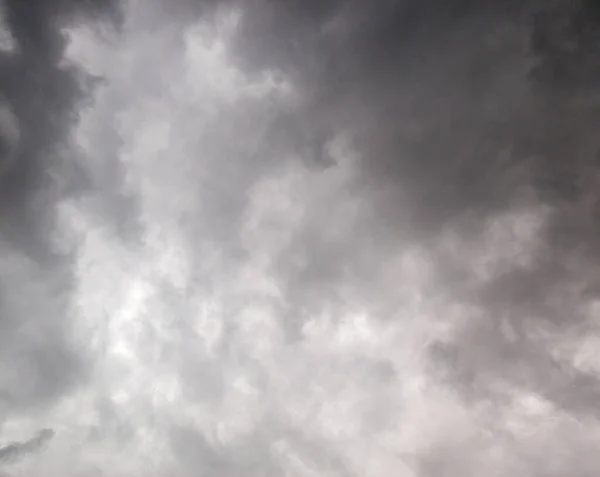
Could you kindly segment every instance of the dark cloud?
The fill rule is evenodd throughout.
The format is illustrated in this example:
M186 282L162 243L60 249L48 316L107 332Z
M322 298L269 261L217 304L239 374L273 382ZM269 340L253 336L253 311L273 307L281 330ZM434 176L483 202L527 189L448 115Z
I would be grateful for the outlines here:
M150 75L151 63L184 46L186 32L201 18L210 20L219 7L239 6L244 13L229 52L235 64L252 78L271 68L281 71L297 91L293 106L278 97L231 101L200 128L191 131L195 109L170 123L206 160L186 175L194 176L191 204L176 222L194 250L191 267L203 288L219 288L257 254L245 243L249 203L260 181L299 158L303 164L330 165L326 149L339 135L347 138L358 163L313 169L315 182L351 169L350 179L337 189L323 191L312 185L303 192L306 207L287 244L273 254L270 270L283 299L275 307L286 328L286 346L301 346L302 327L325 309L335 307L334 320L365 305L384 324L396 320L414 278L389 274L390 264L405 244L428 251L424 260L431 269L431 294L423 298L438 315L451 317L450 304L476 310L478 318L468 321L451 342L427 342L428 372L458 394L465 409L485 402L504 407L515 388L539 394L559 410L577 418L599 414L597 376L565 357L558 345L596 333L584 306L598 293L597 201L599 32L598 7L592 0L541 2L346 0L306 1L182 2L148 2L137 20L140 30L164 33L166 41L131 66L140 95L162 95L170 86L161 74ZM77 196L84 189L97 191L103 200L90 202L92 213L136 236L142 228L127 229L139 213L137 197L124 195L125 167L119 161L126 140L110 121L110 113L132 98L112 97L95 147L106 155L106 166L93 173L70 163L60 149L89 93L84 72L60 62L66 45L59 26L89 13L103 13L119 24L118 5L107 2L19 2L5 1L6 20L18 47L0 60L0 92L6 99L4 172L0 184L0 236L15 264L2 268L0 359L15 366L1 370L1 398L9 409L24 409L56 397L86 376L86 361L68 338L65 300L72 282L70 257L57 257L45 235L52 225L51 203L65 193ZM266 450L273 440L288 442L309 466L353 476L340 449L319 443L310 432L286 428L285 417L273 413L273 426L220 448L193 426L169 426L169 445L183 467L221 475L279 470ZM248 344L236 321L244 308L261 307L260 300L232 294L218 313L226 342L215 346L216 359L203 356L193 339L169 353L182 355L178 374L184 396L217 411L231 392L225 374L229 361L244 361L244 372L260 376L260 393L274 392L269 373L243 355ZM312 371L381 391L404 378L389 361L363 358L325 372L328 358L305 357ZM542 223L530 251L500 251L484 274L475 258L494 250L493 235L503 216L528 210ZM453 442L445 442L420 461L422 475L469 475L478 458L458 459ZM189 300L174 284L166 283L155 308ZM184 305L171 325L181 334L193 336ZM502 246L520 242L517 220L506 222ZM535 474L542 464L516 456L516 469ZM57 191L50 169L66 180L68 187ZM166 175L180 164L162 164L156 170ZM338 384L322 380L333 396ZM315 379L302 369L299 381ZM378 417L373 428L384 426L386 418Z
M13 443L0 448L0 462L5 461L13 461L18 459L27 454L39 451L46 442L53 438L55 432L50 429L44 429L35 437L23 442Z
M3 53L0 66L1 79L0 88L9 108L16 117L20 135L14 158L2 177L3 234L26 248L28 253L41 254L47 247L42 242L43 232L36 230L44 218L39 216L40 205L35 203L43 191L53 187L49 177L52 172L63 176L63 184L82 180L76 173L76 164L63 164L60 159L60 148L66 139L70 128L78 116L78 110L86 96L90 94L91 78L84 72L62 61L67 40L63 29L86 13L104 13L117 21L118 3L109 1L84 3L64 1L48 4L41 2L21 2L5 1L2 10L6 25L15 42L15 49Z
M440 316L451 315L444 303L476 308L479 318L467 322L452 342L428 343L430 372L459 394L465 408L489 401L501 408L515 389L524 389L542 396L558 409L574 416L598 415L598 386L593 373L576 367L557 351L559 341L595 333L580 305L597 294L596 243L598 131L597 77L598 49L597 7L591 2L442 2L380 1L276 2L263 0L237 4L244 12L230 51L235 63L252 78L269 69L281 70L297 90L297 102L292 106L276 98L268 102L246 100L224 107L203 131L195 132L192 140L208 159L203 165L211 174L194 191L199 211L193 207L181 222L197 248L194 268L199 276L207 258L200 239L214 247L219 265L202 275L203 285L223 282L254 253L242 244L248 201L257 182L283 165L282 156L318 156L325 142L345 134L359 158L350 181L339 190L306 199L310 204L286 247L275 253L273 271L283 297L279 310L290 338L299 339L302 326L332 304L340 318L361 299L382 322L395 320L411 285L385 275L388 265L405 243L427 249L435 286L426 299ZM483 279L472 256L492 247L490 235L501 216L531 208L543 223L530 253L507 252L492 264ZM204 437L186 429L173 430L173 451L191 466L233 475L238 469L225 454L210 448ZM168 21L188 26L201 16L214 12L219 2L176 2L171 9L156 10L141 22L150 29ZM468 475L475 459L460 459L451 442L422 458L422 474ZM226 395L225 381L203 361L187 360L181 367L186 387L197 389L193 377L201 367L208 395ZM323 468L334 454L299 438L295 445ZM340 234L324 233L356 197L362 199ZM221 317L228 327L250 301L228 299ZM517 222L509 222L504 244L518 243ZM516 465L533 472L543 464L524 460ZM460 252L449 251L448 236L460 244ZM233 343L223 347L223 356L240 345L226 333ZM330 467L344 475L344 463L333 462ZM344 370L330 375L354 376L355 371ZM336 166L322 173L336 175Z
M55 250L50 239L56 203L67 194L72 194L89 184L82 175L83 169L64 153L70 130L91 92L92 80L87 73L63 61L66 44L65 27L92 17L103 17L117 27L119 20L119 2L106 1L88 2L24 2L5 0L0 8L5 28L13 40L13 48L0 52L0 96L2 100L2 139L0 187L0 240L3 259L0 272L0 338L3 344L0 359L2 366L0 381L3 415L9 410L27 411L32 405L44 405L84 376L80 357L69 340L66 324L69 307L69 293L72 282L70 257Z
M485 310L486 322L471 329L453 347L453 357L441 361L479 388L479 395L488 397L484 388L493 376L531 386L558 405L597 414L595 380L556 362L549 343L539 344L537 333L546 328L572 332L586 325L577 304L596 295L598 277L594 269L598 249L596 240L598 135L597 81L599 60L597 4L590 1L568 2L320 2L314 8L300 2L261 2L249 4L233 50L247 72L276 67L288 74L303 93L291 127L300 135L303 128L347 132L362 157L355 185L348 195L363 194L370 203L357 216L349 234L333 240L321 232L337 211L333 203L323 204L321 213L307 217L298 235L281 255L278 271L285 285L291 320L313 315L323 303L331 302L350 275L359 293L373 293L375 301L385 299L378 293L380 269L397 245L407 239L434 246L449 229L467 243L482 243L491 217L533 202L553 211L541 232L541 243L530 266L510 265L485 282L475 279L470 263L437 254L439 275L454 282L441 285L461 292L460 298ZM518 338L509 343L499 327L506 314ZM536 324L526 329L525 316ZM315 135L301 133L309 142Z
M361 158L354 182L341 194L322 204L319 211L305 217L296 235L276 260L276 273L285 291L284 315L293 334L326 303L342 303L341 285L350 283L359 294L370 296L384 316L398 302L389 287L381 285L381 270L401 242L412 241L434 249L439 284L451 296L484 310L486 319L465 331L458 341L442 351L432 346L433 362L452 371L456 384L477 392L477 398L489 398L488 383L497 378L532 387L564 409L597 413L593 378L558 363L536 333L543 329L573 331L585 326L577 304L596 294L598 277L593 269L598 249L596 242L598 134L597 76L599 63L597 9L595 2L424 2L396 1L368 2L334 0L315 3L259 1L239 4L245 13L231 49L234 60L251 76L272 67L283 71L300 92L298 103L290 109L274 100L267 113L255 104L235 104L235 112L224 112L205 134L213 138L219 134L217 159L209 168L218 180L198 192L198 199L208 210L200 227L211 229L211 237L236 264L251 252L239 249L239 236L250 186L275 166L283 151L314 152L337 133L346 133ZM491 217L529 204L547 207L552 211L541 232L540 244L530 265L507 264L486 281L476 279L469 260L448 256L440 244L449 229L466 244L482 245ZM346 234L332 239L323 233L341 203L358 195L366 198ZM156 13L155 22L165 18L189 22L212 10L218 2L194 4L179 1L170 12ZM236 134L243 138L254 131L245 118L261 118L273 124L251 152L245 143L226 140ZM511 342L500 329L505 318L517 336Z

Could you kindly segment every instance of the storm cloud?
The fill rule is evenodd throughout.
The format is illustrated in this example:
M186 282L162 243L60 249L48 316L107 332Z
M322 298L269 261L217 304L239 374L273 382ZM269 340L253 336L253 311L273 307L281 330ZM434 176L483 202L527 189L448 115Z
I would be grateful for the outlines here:
M599 432L597 219L598 105L600 11L595 2L387 1L193 1L65 2L3 2L6 43L0 63L2 153L0 246L3 250L0 289L0 380L3 440L25 442L43 426L57 433L44 452L33 452L5 471L35 474L162 475L509 476L594 475L600 463L593 449Z

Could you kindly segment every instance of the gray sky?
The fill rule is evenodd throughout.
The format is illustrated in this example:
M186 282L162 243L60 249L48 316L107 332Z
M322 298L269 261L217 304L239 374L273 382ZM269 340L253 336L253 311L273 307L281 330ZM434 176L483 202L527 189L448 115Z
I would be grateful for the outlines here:
M260 476L420 477L593 476L598 470L600 341L597 225L598 95L600 11L590 0L544 2L337 0L317 2L148 0L76 2L4 0L0 56L0 447L1 475L243 477Z

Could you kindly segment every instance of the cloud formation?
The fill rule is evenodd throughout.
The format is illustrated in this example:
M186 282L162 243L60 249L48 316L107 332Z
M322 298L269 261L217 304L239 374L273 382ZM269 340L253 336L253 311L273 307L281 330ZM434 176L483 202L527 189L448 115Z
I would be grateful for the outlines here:
M39 435L24 442L12 443L0 448L0 461L13 461L25 454L37 451L49 440L53 437L54 434L52 430L48 429L44 429L39 434Z
M2 251L0 321L1 349L0 406L3 415L36 413L32 409L49 404L83 377L84 364L71 344L68 329L68 291L72 282L70 257L56 248L51 237L54 209L57 200L82 186L81 168L70 160L65 151L71 129L77 121L78 109L84 96L89 93L86 88L87 73L63 62L65 39L62 29L78 15L91 13L81 9L81 2L17 2L6 0L1 7L3 35L7 39L0 54L0 95L1 99L0 138L0 247ZM116 12L116 4L89 3L98 12Z
M11 156L2 179L3 310L0 384L6 413L3 431L14 436L47 422L58 433L47 451L24 464L30 474L108 474L418 476L595 475L598 414L596 220L598 10L594 2L439 2L330 0L316 3L259 1L165 2L157 1L122 4L90 4L94 11L108 12L115 29L107 33L68 1L45 7L6 1L6 23L17 47L6 55L5 98L15 118L4 121ZM87 76L103 79L85 87Z

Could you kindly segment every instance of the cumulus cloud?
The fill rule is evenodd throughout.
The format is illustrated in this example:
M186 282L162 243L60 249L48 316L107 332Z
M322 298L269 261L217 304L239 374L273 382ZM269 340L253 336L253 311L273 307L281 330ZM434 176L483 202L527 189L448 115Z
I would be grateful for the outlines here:
M0 380L5 440L22 442L42 425L57 431L46 451L19 462L19 471L34 474L306 475L361 476L595 475L598 401L595 245L597 130L597 9L592 2L438 2L329 0L309 5L299 1L128 2L121 4L64 2L52 6L5 1L5 23L15 46L2 51L4 87L2 205L2 336Z

